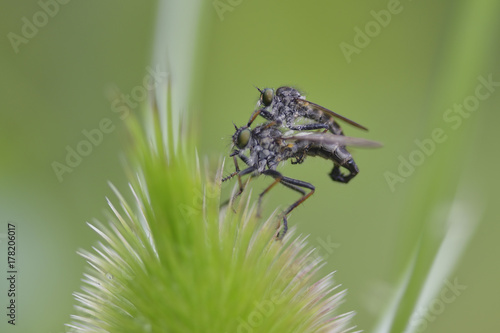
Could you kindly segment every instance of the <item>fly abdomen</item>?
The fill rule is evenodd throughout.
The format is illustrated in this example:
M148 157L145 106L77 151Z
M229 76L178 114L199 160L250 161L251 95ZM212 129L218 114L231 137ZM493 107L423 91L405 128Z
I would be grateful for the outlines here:
M317 145L313 144L308 147L306 151L308 156L319 156L326 159L331 160L334 164L333 170L329 174L332 180L343 183L347 183L348 182L359 173L359 169L353 159L351 154L347 151L345 147L336 145ZM350 174L343 174L340 170L340 166L348 170Z
M352 160L352 155L348 152L346 148L342 146L337 146L333 149L333 153L335 157L334 159L339 162L337 163L343 166L347 161Z

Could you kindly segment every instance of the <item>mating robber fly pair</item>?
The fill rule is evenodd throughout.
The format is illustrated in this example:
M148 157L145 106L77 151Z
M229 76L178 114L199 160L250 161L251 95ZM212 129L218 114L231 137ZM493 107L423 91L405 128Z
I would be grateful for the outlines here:
M283 221L283 228L281 236L278 231L278 238L282 238L288 230L287 217L290 212L307 199L314 193L315 187L309 183L284 176L276 170L280 162L290 159L292 164L301 164L307 156L318 156L332 161L334 165L329 175L332 180L341 183L347 183L358 174L359 170L351 155L347 150L345 146L370 147L380 147L379 143L363 139L344 136L343 131L335 119L339 119L363 130L367 128L319 105L308 101L294 88L284 86L275 90L268 88L260 90L260 98L256 109L252 114L247 125L239 128L235 125L236 132L232 137L233 149L230 155L233 159L235 164L235 171L221 180L224 182L238 175L239 190L233 198L239 196L244 189L244 184L241 180L242 176L249 175L253 177L260 175L271 176L275 180L259 196L257 210L259 216L262 197L278 183L283 185L301 194L301 198L288 207L280 216ZM251 129L252 123L260 115L268 121L263 124ZM246 169L240 170L237 157L247 165ZM299 124L299 120L310 120L305 124ZM341 168L346 169L348 173L342 173Z

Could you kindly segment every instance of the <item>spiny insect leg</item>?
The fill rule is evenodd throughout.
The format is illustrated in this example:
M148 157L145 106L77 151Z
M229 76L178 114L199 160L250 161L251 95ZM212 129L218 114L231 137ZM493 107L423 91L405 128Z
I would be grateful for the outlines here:
M311 184L303 181L290 178L286 177L283 177L282 182L286 182L288 187L294 186L304 188L306 188L310 190L310 192L304 195L298 200L285 210L284 215L288 215L290 212L307 199L315 192L315 187ZM305 192L306 191L302 191L301 193Z
M296 125L291 125L287 126L292 130L296 130L299 131L308 130L327 129L329 129L329 125L328 124L316 123L310 123L312 124Z
M257 206L257 217L261 218L261 209L262 197L269 191L278 183L281 182L282 176L280 173L279 176L273 176L275 180L274 181L274 182L270 185L261 193L259 195Z
M233 211L235 211L234 204L235 199L243 192L246 184L244 185L241 179L242 176L252 173L255 170L254 167L249 167L240 172L240 169L237 160L236 156L233 156L233 160L235 165L235 169L236 171L231 174L223 179L222 181L226 181L232 178L237 175L238 179L239 189L237 193L231 197L229 201L232 202L232 207ZM247 182L248 183L249 179ZM223 203L226 204L228 203Z
M231 199L232 204L233 202L233 211L237 212L236 211L234 207L234 203L238 196L240 196L244 190L246 185L247 185L251 178L249 178L244 184L241 180L241 177L245 175L250 174L255 171L255 168L253 167L249 167L238 173L239 190Z
M223 180L220 181L224 182L228 180L229 180L235 176L240 172L238 171L236 171L232 173L228 176L221 179Z
M287 182L283 180L283 178L287 178L278 172L276 170L275 172L280 175L273 176L268 172L274 170L267 170L262 173L264 174L271 175L276 180L270 185L259 195L257 209L257 217L261 217L261 209L262 197L278 183L280 182L280 183L289 188L300 193L300 194L305 195L305 191L300 188L300 187L290 184Z
M294 186L298 192L302 192L300 193L304 195L300 199L295 202L283 212L283 221L284 225L283 227L283 231L281 235L278 232L277 238L282 240L288 230L287 219L287 215L294 209L301 204L306 200L315 192L315 188L312 184L302 181L290 178L284 177L287 178L283 180L282 183L287 182L286 186L293 189ZM306 188L311 191L305 195L305 191L298 187Z
M284 237L288 229L288 225L286 215L283 215L283 231L280 236L280 232L278 231L276 235L276 238L280 240L282 240Z
M228 176L223 178L222 177L222 182L229 180L240 173L239 165L238 165L236 156L235 155L237 154L233 155L232 154L234 165L235 163L235 171ZM240 184L240 189L241 187L241 182Z
M237 162L236 153L231 155L233 157L233 161L235 165L235 171L228 176L221 179L222 183L231 179L235 176L238 175L239 177L240 170ZM230 200L231 202L233 198L229 198L231 199L228 199L221 204L221 207L223 207L229 204ZM242 186L241 182L240 177L238 179L239 181L240 191ZM234 207L232 207L232 208L234 212Z
M239 190L236 194L232 196L232 197L221 204L222 208L230 202L233 202L232 207L233 211L235 211L234 206L234 202L237 197L243 192L245 186L241 180L241 177L254 171L254 167L248 167L248 168L241 171L238 164L236 156L233 155L233 159L235 166L235 171L228 176L223 178L222 182L229 180L235 176L238 176Z
M288 229L287 220L286 216L294 209L299 205L309 198L314 192L315 188L312 184L302 181L283 176L282 174L277 171L273 170L264 170L263 174L271 176L276 179L285 186L302 194L302 197L286 209L281 215L284 224L283 231L282 235L277 234L277 239L282 239L286 233ZM310 190L310 192L306 194L307 193L302 188L306 188ZM278 223L278 230L280 226ZM273 185L278 182L274 182Z

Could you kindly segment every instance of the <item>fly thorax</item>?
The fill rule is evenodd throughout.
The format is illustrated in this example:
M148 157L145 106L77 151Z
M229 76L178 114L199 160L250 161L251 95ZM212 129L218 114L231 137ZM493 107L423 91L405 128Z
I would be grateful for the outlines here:
M262 159L258 162L258 171L261 173L266 169L267 161L268 160Z

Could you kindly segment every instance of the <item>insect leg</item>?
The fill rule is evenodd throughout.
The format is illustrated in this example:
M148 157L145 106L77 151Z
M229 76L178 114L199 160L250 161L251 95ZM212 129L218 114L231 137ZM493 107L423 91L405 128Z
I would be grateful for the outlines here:
M280 173L276 171L275 170L276 175L272 175L269 171L275 171L273 170L267 170L262 173L264 174L271 175L275 180L272 184L267 187L263 192L259 194L258 202L257 207L257 217L261 217L261 209L262 197L273 188L276 184L280 182L281 183L285 186L293 190L298 192L304 196L305 195L305 191L298 187L283 180L283 178L288 178L284 176Z
M239 191L228 200L222 204L221 203L221 207L226 205L230 202L234 202L234 201L243 191L245 186L241 180L241 177L248 174L252 173L255 170L254 167L249 167L245 169L242 171L240 170L238 165L236 156L233 155L233 160L235 164L235 172L232 173L228 176L223 178L221 182L224 182L234 177L234 176L238 176L239 190ZM234 207L233 206L233 211L235 211Z
M264 170L263 174L271 176L276 179L276 178L280 178L280 182L284 185L291 189L296 191L302 194L302 197L286 209L282 214L283 224L284 222L283 232L280 236L278 231L277 238L282 239L286 233L288 229L287 220L287 215L294 209L299 205L309 198L315 191L315 187L311 184L303 181L294 179L282 175L278 171L272 170ZM306 188L310 190L309 193L306 194L303 188ZM278 224L278 228L280 227Z
M339 135L344 135L342 128L334 121L330 122L329 123L329 131L334 134Z
M261 209L262 197L278 183L281 182L283 176L280 174L276 176L273 176L275 180L271 185L270 185L261 193L259 195L257 206L257 217L261 218Z
M239 191L232 197L231 201L235 202L234 201L238 196L242 194L247 183L249 182L250 178L244 184L241 180L241 177L248 174L249 174L256 170L255 169L254 167L249 167L238 173Z
M280 236L278 233L278 238L281 239L285 236L288 228L287 223L287 215L294 209L306 200L315 192L315 188L312 184L302 181L286 177L282 181L288 183L287 187L292 188L291 186L301 187L306 188L310 190L310 192L304 195L298 200L291 205L291 206L287 208L283 214L283 221L284 225L283 228L283 232Z
M306 193L303 189L299 187L289 183L283 180L284 176L280 175L275 177L275 181L269 186L259 195L257 209L257 217L261 217L261 208L262 198L264 194L265 194L279 182L285 186L293 190L298 192L304 196ZM266 172L262 173L266 175Z
M310 123L312 124L297 125L293 125L289 124L288 127L292 130L302 131L303 130L309 130L326 129L328 130L329 129L329 125L328 124L316 123Z
M236 210L234 207L234 203L237 197L242 194L246 184L250 181L251 178L247 180L248 181L243 184L240 177L250 173L252 173L254 170L253 166L248 168L243 170L244 171L239 171L237 174L240 187L238 192L221 204L221 208L229 204L230 203L232 203L231 207L234 212L236 212ZM225 178L229 178L229 175L228 177Z
M236 155L232 155L235 166L236 171L227 177L224 178L223 181L227 180L235 176L236 175L238 175L239 191L237 195L235 197L239 196L243 191L244 187L240 177L250 173L255 170L254 167L251 166L246 169L242 171L240 171L237 161ZM239 155L238 153L238 157L240 157L247 165L251 165L248 159L245 155Z
M235 172L232 173L228 176L223 178L222 181L223 182L224 182L232 178L237 175L238 177L239 189L239 191L238 195L240 195L243 191L243 185L241 179L241 175L242 175L238 164L237 159L235 155L233 155L233 159L235 166ZM243 171L246 171L250 168L248 168Z
M298 192L304 196L306 193L303 189L299 187L286 182L286 181L281 180L283 181L281 183L285 186L293 190Z
M247 124L248 128L251 125L258 115L260 115L266 119L272 121L273 119L273 118L270 112L263 109L256 109L252 114Z
M236 156L235 155L231 155L233 156L233 160L235 165L235 171L228 176L223 178L222 177L222 182L229 180L240 173L240 170L238 165ZM240 183L240 188L241 186L241 181Z
M307 146L303 148L303 150L300 154L298 153L293 156L294 159L295 157L295 161L293 160L291 160L291 164L293 165L295 164L299 164L303 163L307 155L308 149L309 151L309 146Z

